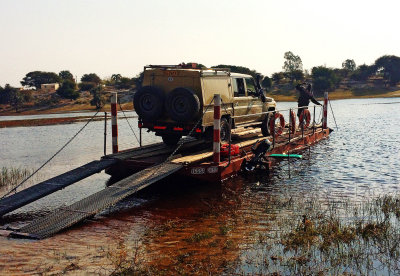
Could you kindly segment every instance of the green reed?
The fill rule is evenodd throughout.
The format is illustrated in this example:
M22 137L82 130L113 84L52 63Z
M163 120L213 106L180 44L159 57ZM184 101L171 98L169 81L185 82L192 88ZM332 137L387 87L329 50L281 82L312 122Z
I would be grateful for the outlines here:
M31 170L23 168L16 168L12 167L10 168L6 167L2 167L0 170L0 187L7 186L12 187L17 185L31 174Z

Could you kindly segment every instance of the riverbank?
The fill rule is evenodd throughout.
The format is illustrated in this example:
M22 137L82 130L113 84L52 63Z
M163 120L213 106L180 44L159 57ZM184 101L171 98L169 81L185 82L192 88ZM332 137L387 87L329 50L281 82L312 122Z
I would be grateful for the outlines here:
M39 126L61 124L69 124L77 122L84 120L88 120L92 116L70 116L72 117L54 118L44 118L19 120L8 120L0 121L0 128L11 127L20 127ZM54 114L63 114L71 112L82 113L92 113L97 111L93 106L87 105L70 105L66 106L57 107L43 110L35 110L33 109L22 111L18 113L8 112L0 113L0 115L5 116L27 116L31 115ZM133 109L133 103L126 103L121 105L122 109L125 111ZM106 104L103 108L100 109L99 113L110 112L110 104ZM94 121L103 120L103 117L93 118ZM120 109L118 106L118 110Z
M0 116L16 116L46 114L52 114L72 112L94 112L96 111L95 107L87 103L82 104L74 102L64 102L63 104L47 107L40 107L28 106L17 112L9 106L3 106L0 110ZM392 91L388 91L384 89L375 89L371 90L365 90L360 91L354 90L338 90L329 93L329 97L331 100L352 99L381 98L385 98L400 97L400 89ZM273 91L267 93L267 95L274 98L276 102L297 102L298 94L294 91L282 94ZM133 110L133 102L122 103L122 108L125 110ZM110 112L110 104L107 104L99 111L104 112ZM317 99L322 100L322 97L317 97ZM70 118L71 121L74 118ZM44 124L44 121L40 122Z
M60 104L59 105L46 108L40 108L28 107L23 110L16 112L10 108L3 108L0 112L0 116L23 116L30 115L53 114L59 114L73 112L81 113L86 112L96 112L95 108L89 104L78 104L74 102ZM370 91L366 90L359 91L343 90L339 90L329 93L329 100L355 99L380 98L389 98L400 97L400 90L389 91L381 89L375 89ZM47 118L23 120L14 120L0 121L0 128L10 127L37 126L60 124L69 124L88 119L92 116L73 116L75 117L59 118ZM290 92L285 95L272 92L267 95L273 97L277 103L282 102L296 102L298 96L296 92ZM122 103L121 106L123 110L133 110L133 102ZM107 104L99 110L102 112L110 112L110 104ZM324 98L317 97L320 102ZM102 118L97 118L93 120L102 120Z
M400 90L389 91L380 89L375 89L373 90L364 90L360 91L354 90L338 90L329 93L329 100L355 99L379 98L389 98L400 97ZM276 102L285 101L297 101L298 95L295 91L287 94L278 94L271 92L272 93L267 93L267 95L274 98ZM317 97L318 100L322 100L322 97Z
M70 103L66 103L59 105L47 107L46 108L40 107L34 108L36 107L28 107L24 108L17 112L12 108L3 106L0 110L0 116L15 116L47 114L54 114L72 112L95 112L97 109L89 104L79 104L72 102ZM133 110L133 102L128 103L122 103L121 105L124 110ZM110 104L107 104L100 109L101 112L110 111Z

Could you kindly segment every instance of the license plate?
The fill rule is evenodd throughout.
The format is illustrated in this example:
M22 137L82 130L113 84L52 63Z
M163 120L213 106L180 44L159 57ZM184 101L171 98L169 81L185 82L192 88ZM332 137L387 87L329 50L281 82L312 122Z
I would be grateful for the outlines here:
M170 77L174 77L178 76L178 71L172 71L166 70L168 71L164 71L164 75Z

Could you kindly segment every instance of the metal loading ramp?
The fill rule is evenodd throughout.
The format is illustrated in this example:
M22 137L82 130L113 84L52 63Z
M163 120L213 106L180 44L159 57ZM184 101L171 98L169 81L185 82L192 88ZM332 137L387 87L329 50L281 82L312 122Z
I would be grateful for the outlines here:
M28 225L23 227L17 231L11 232L10 237L25 237L37 239L42 239L50 236L79 222L96 214L120 201L138 191L156 182L181 169L183 166L182 164L168 163L163 163L146 169L130 176L86 198L66 207L60 207L45 217L37 219Z
M28 188L0 200L0 216L2 216L21 207L66 187L103 170L118 162L118 159L101 159L103 160L94 161L60 175L47 180Z

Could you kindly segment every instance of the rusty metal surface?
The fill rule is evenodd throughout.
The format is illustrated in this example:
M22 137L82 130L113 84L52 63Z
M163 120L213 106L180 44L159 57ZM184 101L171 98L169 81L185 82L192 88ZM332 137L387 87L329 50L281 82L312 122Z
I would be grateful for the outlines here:
M81 221L92 216L113 205L125 198L159 180L181 169L184 165L168 163L164 163L146 169L130 176L92 195L69 206L58 208L50 214L42 218L37 219L28 225L23 227L16 232L11 233L11 237L27 237L41 239L48 237Z

